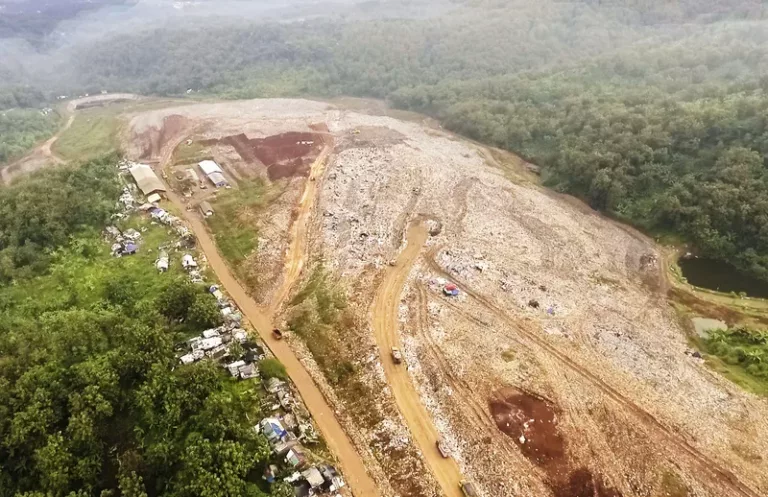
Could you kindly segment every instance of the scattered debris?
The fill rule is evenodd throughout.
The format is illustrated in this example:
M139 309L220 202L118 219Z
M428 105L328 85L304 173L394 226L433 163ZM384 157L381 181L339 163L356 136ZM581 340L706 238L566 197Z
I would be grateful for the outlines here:
M449 283L444 286L443 291L444 295L449 296L458 296L460 292L459 291L458 287L454 284L453 283Z

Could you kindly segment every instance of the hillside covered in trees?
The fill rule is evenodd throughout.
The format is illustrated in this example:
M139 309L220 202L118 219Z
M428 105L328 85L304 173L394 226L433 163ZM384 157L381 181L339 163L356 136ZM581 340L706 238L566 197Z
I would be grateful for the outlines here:
M146 94L183 95L187 90L231 98L308 95L320 97L346 95L386 98L395 106L437 116L451 130L519 153L543 167L544 182L555 189L577 195L599 209L655 233L674 233L693 243L705 255L726 260L768 279L768 179L764 171L768 148L765 110L768 100L768 22L764 5L752 0L680 0L669 2L616 0L569 2L518 0L467 0L451 2L448 14L444 2L435 1L435 14L430 17L355 21L321 17L287 23L213 19L203 28L194 22L117 34L98 43L81 43L69 48L58 85L73 91L127 90Z
M237 383L210 360L179 368L175 343L212 326L220 316L215 300L204 287L190 283L180 274L157 272L153 263L156 255L147 249L132 257L114 258L100 232L110 219L120 189L112 157L73 168L59 168L43 172L10 187L0 188L0 357L0 495L34 497L122 496L126 497L293 496L290 486L268 485L260 477L272 454L265 438L254 430L247 416L259 416L259 395L253 383ZM148 247L168 240L165 228L146 223L130 226L141 229Z

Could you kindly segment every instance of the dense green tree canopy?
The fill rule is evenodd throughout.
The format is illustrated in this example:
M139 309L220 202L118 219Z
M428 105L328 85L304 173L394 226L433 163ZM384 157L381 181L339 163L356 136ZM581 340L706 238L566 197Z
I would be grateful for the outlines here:
M264 437L252 429L252 419L260 413L258 395L249 383L236 383L211 360L180 367L174 345L220 320L215 300L204 288L187 283L180 274L156 272L149 244L168 241L165 229L144 222L143 247L135 257L111 258L108 243L98 234L112 214L119 190L113 161L107 160L40 173L9 188L0 189L2 257L35 244L35 257L13 259L9 271L14 283L0 287L0 496L127 496L136 497L261 496L270 494L256 484L272 453Z
M546 183L556 189L582 197L594 207L654 232L676 232L695 244L704 254L721 258L768 279L768 179L764 173L768 142L765 115L768 104L768 27L765 22L730 22L725 19L761 19L762 10L742 1L670 2L661 7L657 2L501 2L471 1L462 13L424 20L375 21L360 23L321 22L292 25L244 25L204 31L164 30L122 36L113 43L87 47L79 57L80 73L99 85L160 94L184 93L188 88L241 97L306 94L371 96L389 99L396 106L438 116L448 128L487 143L515 151L542 166Z

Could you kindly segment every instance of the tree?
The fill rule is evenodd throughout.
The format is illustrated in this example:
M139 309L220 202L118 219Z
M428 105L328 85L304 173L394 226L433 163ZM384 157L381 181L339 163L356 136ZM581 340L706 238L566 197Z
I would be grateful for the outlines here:
M288 378L285 366L278 360L274 358L267 358L259 361L259 368L261 376L266 379L273 378L283 379L284 380Z
M148 497L142 477L138 475L134 470L129 473L121 473L119 477L119 483L118 487L122 497Z
M199 328L212 328L220 325L223 319L213 296L206 292L196 294L194 300L188 311L187 317L191 326Z

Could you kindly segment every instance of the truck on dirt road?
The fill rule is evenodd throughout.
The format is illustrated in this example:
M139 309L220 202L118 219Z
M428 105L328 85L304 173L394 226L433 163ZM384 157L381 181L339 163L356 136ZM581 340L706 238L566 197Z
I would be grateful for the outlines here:
M460 486L463 493L466 497L479 497L479 494L473 484L465 481L461 481Z
M283 334L282 331L276 328L272 330L272 334L273 336L276 340L280 340L283 338Z
M450 456L450 452L445 445L442 440L437 440L436 442L436 446L438 450L443 458L449 458Z
M391 352L392 358L394 363L397 364L401 364L402 362L402 354L398 347L392 347Z

